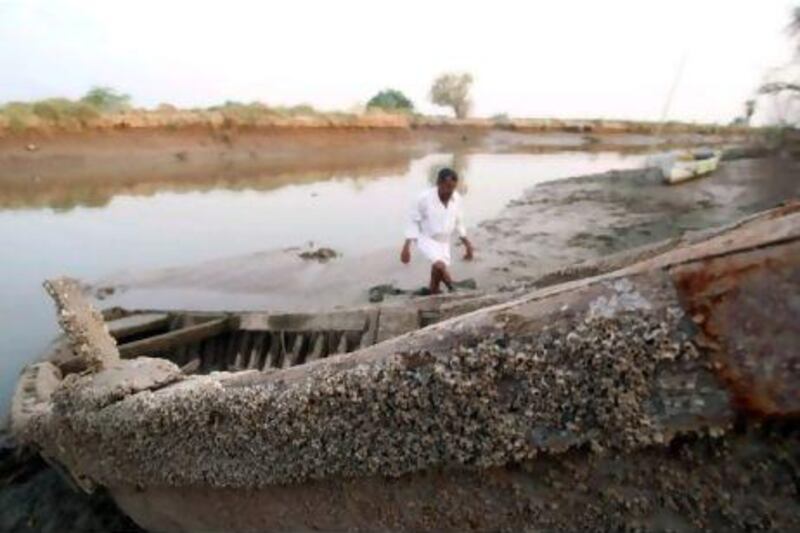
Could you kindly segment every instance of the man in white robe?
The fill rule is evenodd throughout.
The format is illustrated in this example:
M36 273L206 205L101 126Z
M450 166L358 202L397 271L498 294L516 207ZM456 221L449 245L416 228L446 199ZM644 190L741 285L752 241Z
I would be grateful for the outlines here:
M451 262L450 243L453 233L457 232L465 248L464 260L473 259L473 247L466 234L463 218L460 195L456 190L458 179L457 173L449 168L443 168L438 174L436 187L427 190L422 193L412 207L411 216L406 232L406 238L401 253L401 260L405 265L411 261L411 244L415 242L418 249L432 264L429 289L432 294L440 294L440 286L443 282L450 291L454 290L449 268Z

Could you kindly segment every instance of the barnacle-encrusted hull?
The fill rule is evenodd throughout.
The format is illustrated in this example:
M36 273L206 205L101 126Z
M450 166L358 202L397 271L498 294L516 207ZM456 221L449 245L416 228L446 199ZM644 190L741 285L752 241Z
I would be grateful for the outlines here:
M62 375L47 362L28 368L17 395L29 398L13 419L16 435L62 465L85 487L107 487L123 509L145 528L160 530L486 529L620 527L672 528L769 526L790 529L800 526L800 510L796 504L798 447L796 420L800 410L800 330L800 207L793 205L767 212L719 232L605 274L545 288L349 353L267 373L251 370L186 377L174 363L158 358L115 359L88 372Z

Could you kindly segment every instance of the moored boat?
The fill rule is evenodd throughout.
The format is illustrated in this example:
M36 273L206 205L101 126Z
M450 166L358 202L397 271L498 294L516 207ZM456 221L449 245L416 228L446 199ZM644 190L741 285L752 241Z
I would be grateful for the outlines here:
M720 162L722 154L721 150L707 150L705 151L699 151L683 152L672 158L669 158L661 167L665 182L669 184L674 184L678 183L709 174L716 170Z

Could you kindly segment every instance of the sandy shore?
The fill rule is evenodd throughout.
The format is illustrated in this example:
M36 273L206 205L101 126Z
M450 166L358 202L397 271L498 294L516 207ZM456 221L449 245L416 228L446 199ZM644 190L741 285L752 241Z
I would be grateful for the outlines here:
M535 282L547 273L568 265L679 236L686 232L720 225L800 196L800 165L797 161L775 158L727 160L713 176L676 186L662 185L658 171L626 170L550 182L531 188L523 197L510 203L496 218L485 221L471 232L477 251L474 262L455 261L453 270L457 278L474 278L481 289L489 290ZM113 303L126 306L256 308L305 311L367 304L369 287L387 283L409 291L424 285L429 266L417 255L408 267L398 263L399 246L359 256L346 256L323 263L300 259L298 249L266 251L181 267L131 273L95 281L95 288L115 288Z

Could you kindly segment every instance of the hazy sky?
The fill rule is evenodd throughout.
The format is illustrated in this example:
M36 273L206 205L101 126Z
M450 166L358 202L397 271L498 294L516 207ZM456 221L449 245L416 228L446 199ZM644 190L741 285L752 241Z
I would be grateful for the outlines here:
M228 99L283 104L309 103L322 108L350 109L386 86L402 89L424 112L444 112L426 102L430 81L443 70L468 70L475 76L474 99L477 116L505 112L515 116L658 118L683 56L686 64L672 103L669 119L727 122L737 114L769 68L788 62L793 50L785 30L793 0L681 0L413 1L288 0L281 2L135 0L0 0L0 101L58 96L78 97L94 84L110 85L132 95L136 105L151 106L165 101L181 106L211 105Z

